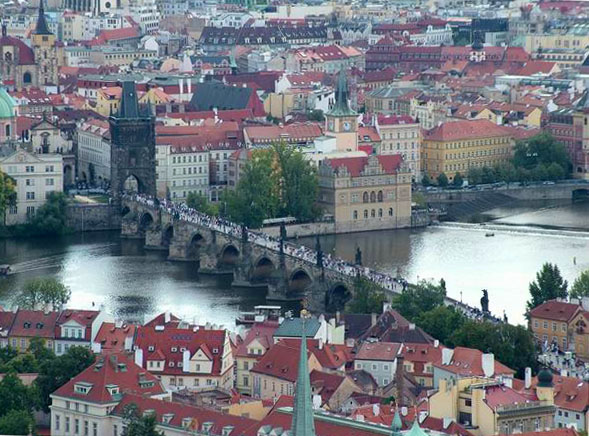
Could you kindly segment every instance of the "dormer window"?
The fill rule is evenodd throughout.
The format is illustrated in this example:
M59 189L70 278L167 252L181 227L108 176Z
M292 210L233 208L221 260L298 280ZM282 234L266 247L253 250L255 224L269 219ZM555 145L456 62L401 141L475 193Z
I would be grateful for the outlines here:
M37 323L36 326L37 329L43 329L44 325L43 323Z
M174 367L175 365L176 364L172 361L169 362L169 367Z
M120 389L118 385L110 384L109 384L105 386L106 389L110 395L116 395L120 393Z
M155 348L153 347L155 346L149 346L148 349L149 352L153 352Z
M171 352L177 352L178 351L177 347L171 347Z
M173 413L167 413L162 415L162 423L164 424L168 424L173 419L174 415Z
M224 426L222 430L222 436L230 436L232 431L234 430L234 426L228 425L229 426Z
M193 421L193 418L189 417L186 417L182 419L182 427L186 429L190 427Z
M213 354L215 354L219 353L219 349L217 348L213 348L212 350Z
M180 361L177 363L177 367L181 368L182 366L183 368L183 363L184 362Z
M24 328L27 329L31 327L31 323L29 322L25 322L23 325Z
M182 352L186 351L186 348L185 347L181 347L180 350Z
M211 430L213 426L213 422L204 422L202 425L202 431L206 433L211 431L209 430Z
M79 382L74 385L74 392L78 394L87 395L90 391L91 390L93 385L91 383L83 382Z

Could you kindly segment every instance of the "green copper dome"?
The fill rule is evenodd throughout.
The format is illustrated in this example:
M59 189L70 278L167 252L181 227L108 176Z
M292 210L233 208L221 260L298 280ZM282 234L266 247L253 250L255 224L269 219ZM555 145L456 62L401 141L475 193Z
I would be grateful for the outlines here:
M0 119L12 118L16 115L14 110L16 103L14 100L7 92L4 88L0 86Z
M540 387L552 387L553 385L553 376L552 372L548 369L546 368L542 368L539 372L537 378L538 378L538 382L537 386Z
M407 436L427 436L427 433L423 430L420 427L416 418L410 430L406 435Z

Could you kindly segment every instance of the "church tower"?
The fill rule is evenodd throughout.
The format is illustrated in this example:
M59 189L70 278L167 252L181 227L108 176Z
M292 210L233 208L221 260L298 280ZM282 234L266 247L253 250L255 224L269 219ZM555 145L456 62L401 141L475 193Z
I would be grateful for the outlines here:
M44 0L40 0L38 17L35 29L32 33L31 42L37 67L37 82L39 87L51 85L58 86L58 73L56 41L55 35L49 30L44 11Z
M357 151L358 147L357 129L358 131L357 119L358 115L349 107L348 96L348 89L345 70L341 70L338 76L336 94L336 100L332 109L325 114L326 122L325 131L327 136L331 136L336 138L336 147L337 151Z
M118 113L109 118L111 141L111 191L114 198L119 198L122 193L139 193L151 196L156 196L155 142L155 121L149 106L145 107L140 107L134 82L127 81L122 84L121 100Z
M294 400L294 406L292 422L290 433L293 436L316 436L315 429L312 402L310 378L308 364L307 342L305 321L308 315L308 311L304 310L301 313L301 321L302 329L300 353Z

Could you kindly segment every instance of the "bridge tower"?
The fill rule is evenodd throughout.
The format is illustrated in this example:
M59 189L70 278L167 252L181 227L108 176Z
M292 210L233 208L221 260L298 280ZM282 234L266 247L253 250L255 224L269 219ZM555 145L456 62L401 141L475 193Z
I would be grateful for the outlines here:
M140 107L134 81L123 82L121 100L118 113L110 116L109 120L111 139L111 190L114 197L119 200L122 193L131 193L135 192L152 196L156 196L155 142L155 121L149 106L145 107Z

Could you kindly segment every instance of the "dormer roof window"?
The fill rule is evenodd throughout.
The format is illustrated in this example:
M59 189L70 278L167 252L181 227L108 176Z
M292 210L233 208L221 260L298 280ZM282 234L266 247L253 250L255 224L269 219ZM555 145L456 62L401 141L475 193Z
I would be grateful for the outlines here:
M81 394L86 395L89 393L93 386L93 384L86 382L79 382L74 385L74 392L78 394Z

